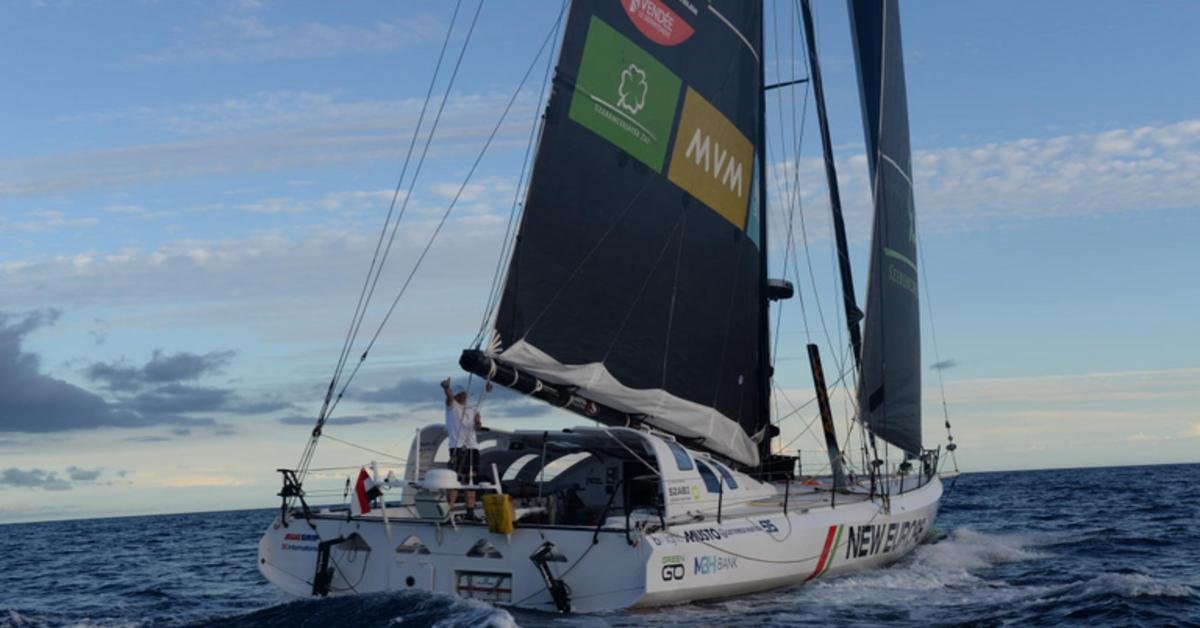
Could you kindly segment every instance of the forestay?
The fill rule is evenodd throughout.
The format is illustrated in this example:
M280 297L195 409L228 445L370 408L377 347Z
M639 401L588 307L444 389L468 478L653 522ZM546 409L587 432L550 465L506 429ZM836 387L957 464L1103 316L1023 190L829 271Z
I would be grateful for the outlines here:
M572 3L526 203L495 322L492 356L548 382L574 387L575 394L641 418L645 422L748 465L758 464L758 447L752 438L769 420L763 398L760 314L763 307L757 151L761 90L758 50L762 32L761 3L688 0L616 0Z
M874 434L915 456L921 452L921 385L916 228L912 187L906 91L897 0L850 0L849 5L857 64L867 151L875 209L863 342L862 369L858 393L860 417Z

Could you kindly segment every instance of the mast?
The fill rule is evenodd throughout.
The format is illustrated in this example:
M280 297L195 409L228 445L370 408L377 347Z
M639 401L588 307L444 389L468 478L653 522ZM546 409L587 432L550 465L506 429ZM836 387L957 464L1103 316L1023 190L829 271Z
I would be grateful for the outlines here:
M755 169L757 177L760 244L760 289L761 301L759 319L759 336L760 374L759 380L760 410L766 418L759 447L760 466L771 456L772 441L779 431L771 419L771 396L773 372L770 353L770 292L768 288L768 253L769 247L767 211L766 176L766 91L765 63L759 63L759 119ZM760 20L757 44L760 51L764 50L765 32L764 20Z
M844 308L856 369L861 366L862 338L859 323L864 316L857 304L847 242L837 175L827 117L822 78L815 40L815 30L809 0L801 0L801 5L810 69L810 78L813 86L822 145L826 177L834 228Z

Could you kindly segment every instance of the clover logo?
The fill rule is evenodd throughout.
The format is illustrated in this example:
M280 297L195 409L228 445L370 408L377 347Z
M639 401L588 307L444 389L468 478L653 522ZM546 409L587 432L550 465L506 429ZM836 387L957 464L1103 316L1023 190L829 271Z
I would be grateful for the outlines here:
M619 99L617 105L635 116L644 106L648 88L645 71L631 62L626 69L622 70L618 90Z

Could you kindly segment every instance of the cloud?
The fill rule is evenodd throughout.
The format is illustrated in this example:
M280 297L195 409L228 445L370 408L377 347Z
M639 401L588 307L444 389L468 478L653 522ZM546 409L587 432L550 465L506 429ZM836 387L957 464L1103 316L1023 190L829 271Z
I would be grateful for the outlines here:
M936 371L945 371L959 366L958 361L952 358L948 358L931 364L929 368Z
M7 486L33 489L38 488L50 491L59 491L68 490L73 487L69 482L58 477L56 473L36 468L25 470L14 467L10 467L0 472L0 486Z
M915 151L912 158L918 219L923 233L969 230L991 224L1049 218L1186 208L1194 208L1200 195L1200 118L1169 123L1042 138L1025 138L987 144ZM773 198L783 198L781 187L790 188L793 176L801 192L810 240L822 239L829 233L828 204L823 163L818 153L795 162L787 160L775 163L768 178ZM871 199L866 163L860 145L839 154L837 164L848 233L862 240L870 233ZM776 238L787 230L775 229Z
M443 393L438 382L433 380L422 380L414 378L403 378L391 385L355 393L351 397L359 401L370 403L392 403L413 404L434 403L441 404L444 400Z
M240 99L148 109L140 108L97 113L60 120L89 128L101 123L114 128L146 129L167 140L148 144L105 147L71 152L0 157L0 198L38 196L98 187L125 186L202 176L237 175L340 164L401 160L416 123L424 100L408 99L389 101L347 100L334 94L302 92L261 92ZM490 132L511 92L498 91L456 95L447 102L429 158L475 154ZM525 146L532 118L518 113L532 108L540 95L533 89L523 92L492 146L492 154L505 147ZM299 210L286 199L275 199L275 203L250 204L241 209L266 213ZM0 227L28 223L26 229L47 221L30 219L15 221L0 216ZM57 228L68 218L59 217Z
M69 466L66 471L69 478L73 481L93 481L99 478L102 472L101 468L93 469L86 469L74 466Z
M62 211L54 210L35 210L25 213L19 220L6 220L0 219L0 224L15 231L36 232L52 232L70 228L83 228L92 227L98 224L98 219L91 217L68 218Z
M372 421L372 418L364 415L354 415L350 416L335 416L328 419L326 425L354 425L366 423ZM279 422L286 425L301 425L310 427L315 426L316 421L315 417L304 415L294 415L280 418Z
M348 54L380 54L393 53L441 36L446 26L430 15L420 15L412 18L378 21L365 26L326 23L313 21L293 23L274 22L240 11L222 15L187 28L172 38L173 43L165 49L137 55L132 59L137 64L240 63L333 57Z
M205 375L219 372L228 365L235 355L234 351L216 351L201 355L192 353L182 352L167 355L156 349L150 361L140 367L134 367L122 364L100 362L94 363L87 368L86 375L93 381L101 383L111 390L122 391L133 391L149 384L172 383L195 380Z
M39 328L53 324L61 314L56 310L40 310L18 317L0 312L0 382L3 382L4 394L0 396L0 431L50 432L88 425L136 425L140 423L138 417L116 411L100 396L59 379L41 373L39 357L22 350L22 343L26 335Z
M24 351L22 345L26 336L38 329L53 324L60 316L58 310L38 310L21 316L0 313L0 381L5 392L0 397L0 432L43 433L103 427L145 427L157 425L194 426L218 426L212 418L191 416L196 413L220 412L244 415L261 414L289 408L292 404L273 398L247 399L228 389L185 384L220 370L232 359L233 352L219 351L202 354L155 352L152 358L142 366L94 364L87 369L88 376L105 384L117 397L110 399L42 372L38 355Z

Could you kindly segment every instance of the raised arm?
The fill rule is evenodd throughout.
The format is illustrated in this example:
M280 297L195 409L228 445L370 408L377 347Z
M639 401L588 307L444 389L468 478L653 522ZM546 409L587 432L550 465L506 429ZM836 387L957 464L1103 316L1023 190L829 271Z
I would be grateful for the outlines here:
M445 397L445 405L450 406L453 401L453 397L450 386L451 378L447 377L446 379L442 381L440 385L443 390Z

